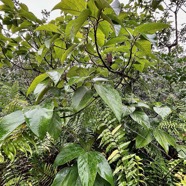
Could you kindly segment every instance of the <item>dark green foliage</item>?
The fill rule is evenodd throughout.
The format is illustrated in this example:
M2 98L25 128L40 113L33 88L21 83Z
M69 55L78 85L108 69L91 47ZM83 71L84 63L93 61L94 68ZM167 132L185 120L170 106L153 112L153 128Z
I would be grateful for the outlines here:
M185 30L181 29L182 39L180 37L175 18L175 29L170 26L168 19L169 13L175 6L174 16L176 17L184 2L179 0L172 1L168 4L164 1L130 1L122 5L116 0L77 0L63 0L56 5L53 10L59 9L63 13L57 18L49 22L46 18L48 14L41 20L34 15L25 4L10 0L1 0L0 10L2 14L0 18L1 29L0 34L0 130L0 185L10 186L14 184L22 186L26 185L79 186L110 186L165 185L169 186L185 184L186 133L185 84L185 57L179 41L184 42ZM174 30L176 39L172 44L170 39ZM162 15L157 21L156 14L162 10ZM168 53L164 52L168 48Z

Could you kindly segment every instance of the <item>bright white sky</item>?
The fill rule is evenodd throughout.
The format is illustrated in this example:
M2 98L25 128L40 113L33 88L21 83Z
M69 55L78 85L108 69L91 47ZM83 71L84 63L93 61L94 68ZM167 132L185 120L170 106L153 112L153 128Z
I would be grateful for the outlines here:
M19 2L26 4L31 12L32 12L39 18L43 17L42 16L41 11L45 9L48 11L52 11L51 10L54 6L60 2L60 0L20 0ZM50 18L53 19L58 16L60 11L56 10L52 12Z
M48 11L50 11L56 4L60 2L60 0L21 0L19 1L25 4L29 7L29 10L35 14L39 18L43 17L42 16L41 11L45 9ZM178 21L178 25L180 25L184 23L186 23L186 18L184 13L182 12L184 11L179 11L179 13L178 17L179 17ZM59 12L61 11L56 10L54 11L52 11L51 14L50 19L53 19L60 15ZM127 1L128 3L128 0L118 0L123 3ZM168 3L168 0L167 1Z

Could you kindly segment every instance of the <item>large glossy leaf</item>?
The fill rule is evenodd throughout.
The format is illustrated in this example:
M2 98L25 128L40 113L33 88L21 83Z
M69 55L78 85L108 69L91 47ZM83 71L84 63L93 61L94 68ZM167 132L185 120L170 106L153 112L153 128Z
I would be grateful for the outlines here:
M63 74L64 70L65 69L56 69L58 70L54 70L46 72L48 76L52 79L55 85L57 85L57 83L58 83L60 79L62 74Z
M43 81L37 85L34 91L34 95L36 96L36 103L40 103L39 102L43 97L49 88L48 86L49 82L47 78L46 80Z
M55 139L56 139L60 136L62 128L62 122L60 116L55 112L54 111L53 116L50 123L49 122L48 130L49 134Z
M123 107L123 116L125 116L129 115L135 111L135 107L133 106L131 106L123 105L122 109Z
M2 140L6 138L10 133L20 125L25 122L25 119L23 114L22 111L17 111L15 112L14 112L8 115L3 117L4 118L0 118L0 140Z
M168 153L169 147L169 145L176 146L176 143L174 138L164 131L160 129L155 129L153 132L153 134L155 138L158 142L163 148L166 152L167 153Z
M56 25L49 23L50 24L42 25L36 28L36 31L41 31L42 30L51 32L60 33L60 31L58 27Z
M94 157L96 156L96 152L87 152L83 154L78 157L78 171L79 175L82 185L83 186L93 186L96 178L96 176L98 169L97 164L98 166L98 160Z
M87 88L88 87L83 86L79 88L75 91L75 92L72 98L72 106L75 111L79 111L80 110L89 104L90 102L93 98L93 96L92 98L93 94L92 91Z
M104 156L100 153L96 153L96 156L95 157L98 161L98 174L104 179L108 182L109 182L111 186L114 186L113 176L111 168L108 162Z
M150 128L150 123L149 118L144 112L140 111L134 111L131 115L130 113L131 118L139 124L143 126L145 128Z
M178 153L178 157L181 158L186 159L186 145L178 145L177 144L176 149Z
M97 174L96 179L94 185L95 186L111 186L110 183L105 180L98 175Z
M65 164L65 163L69 162L74 159L78 157L79 156L84 153L84 149L79 145L78 144L70 143L63 147L57 156L55 160L54 165L58 166L61 165Z
M122 106L122 102L121 97L116 89L115 89L110 85L103 85L95 84L95 88L100 97L104 100L104 101L112 110L116 116L116 117L120 122L121 118L123 111Z
M49 76L45 73L43 74L42 74L36 77L33 81L29 87L27 91L27 95L28 95L32 92L33 92L37 85L48 77Z
M54 104L52 103L48 104L46 104L42 106L43 105L38 105L29 107L24 110L24 114L25 116L26 122L29 127L33 132L35 134L41 138L45 138L44 137L48 131L49 125L51 121L53 114Z
M71 167L65 168L59 171L54 179L54 180L51 186L82 186L82 185L79 178L78 173L77 166L75 166Z
M164 107L153 107L154 111L159 115L163 118L161 119L164 119L166 117L172 112L170 108L166 106Z
M65 13L69 13L74 15L78 15L85 9L87 4L85 0L64 0L62 1L56 5L55 6L53 9L54 10L59 9L65 12Z
M59 171L55 177L53 182L52 185L53 186L64 186L62 185L63 181L66 177L70 171L71 170L70 167L66 167L68 168L65 168Z
M152 135L152 131L150 130L142 130L142 132L140 132L138 136L136 138L136 148L141 148L146 146L153 140Z
M135 28L134 33L135 34L140 33L149 34L153 34L157 31L161 31L161 30L169 27L170 26L164 23L147 23L142 25L141 25Z

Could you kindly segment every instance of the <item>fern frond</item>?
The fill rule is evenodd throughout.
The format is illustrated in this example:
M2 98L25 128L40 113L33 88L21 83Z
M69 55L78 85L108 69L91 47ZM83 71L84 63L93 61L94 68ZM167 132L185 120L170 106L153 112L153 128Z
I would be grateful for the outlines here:
M141 180L143 171L141 160L139 157L134 154L130 154L128 148L129 143L130 145L130 141L126 141L125 134L125 130L124 130L122 125L117 125L116 120L108 120L111 121L107 123L107 119L106 121L104 121L105 128L99 136L98 139L101 139L100 144L101 147L104 148L106 153L109 154L108 158L107 158L109 162L113 167L114 165L114 170L113 174L117 177L117 180L118 186L132 186L139 185L140 182L144 182Z

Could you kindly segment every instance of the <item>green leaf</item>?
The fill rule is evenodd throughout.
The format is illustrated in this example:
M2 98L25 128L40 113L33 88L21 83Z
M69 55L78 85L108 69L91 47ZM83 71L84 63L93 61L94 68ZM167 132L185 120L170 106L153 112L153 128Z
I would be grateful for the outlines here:
M14 8L14 4L12 0L1 0L3 3L13 9Z
M63 64L66 59L67 59L68 55L70 55L73 50L76 46L77 45L73 45L69 47L64 53L61 58L61 63Z
M99 29L97 29L97 35L96 33L97 38L97 42L100 47L102 47L104 44L105 40L105 36L103 32Z
M46 134L47 131L48 133L48 129L53 115L54 104L52 103L48 104L46 104L42 106L40 105L33 106L29 107L24 110L24 114L25 116L26 122L29 127L33 132L35 134L39 137L42 138L44 138Z
M20 24L19 27L12 27L12 29L11 29L13 33L14 33L23 29L29 29L27 28L33 25L32 22L26 20ZM30 46L26 44L28 43L24 43L28 46ZM22 41L22 43L23 43L23 42Z
M110 166L108 162L104 156L100 153L96 153L96 156L95 157L98 161L98 166L97 164L98 170L98 174L104 179L109 182L111 186L114 186L114 183L112 171Z
M156 113L162 117L163 120L165 117L166 117L172 112L170 108L166 106L164 107L153 107L153 109Z
M133 106L129 106L123 105L122 109L123 107L123 116L125 116L129 115L135 111L135 107Z
M110 108L111 108L115 115L118 120L121 121L121 119L123 112L122 105L122 101L121 97L116 89L115 89L110 85L101 85L95 84L94 86L96 90L96 91L99 95Z
M155 0L152 0L152 1L151 5L154 10L157 9L157 8L160 4L162 1L163 0L157 0L159 1Z
M68 144L62 148L58 155L57 156L54 162L54 165L57 166L62 165L69 162L78 157L82 154L84 153L84 149L79 145L74 143L70 143Z
M113 22L112 21L109 16L106 15L101 12L101 16L103 20L104 20L110 24L112 30L115 31Z
M176 149L178 153L178 157L184 159L186 159L186 146L184 145L178 145L177 144Z
M142 102L138 102L136 105L136 107L142 107L150 109L150 108L147 104Z
M143 72L145 65L144 61L140 61L138 64L133 64L133 67L140 72Z
M158 143L161 145L166 152L167 153L168 153L169 147L169 145L171 145L175 147L176 145L175 139L174 138L164 131L156 128L153 132L153 134Z
M49 76L45 73L43 74L42 74L36 77L33 81L29 87L27 91L27 96L32 92L33 92L37 85L48 77Z
M89 79L89 76L85 77L74 76L74 77L69 78L68 85L71 86L71 85L76 84L80 82L84 82L88 77Z
M20 16L26 18L28 20L39 23L40 24L43 22L37 18L32 12L27 11L22 8L18 11Z
M87 2L84 0L77 0L79 1L71 0L64 0L62 1L56 5L55 6L52 10L60 9L61 10L65 12L65 13L69 13L73 15L78 15L85 9L86 9Z
M75 36L76 36L77 33L80 29L84 23L87 19L91 12L89 12L91 11L87 9L82 12L81 13L78 17L79 18L75 19L72 25L70 32L70 35L68 32L67 35L69 35L73 42Z
M51 23L44 25L42 25L40 26L35 29L35 31L42 31L40 30L46 31L58 33L60 34L61 33L58 27L55 25Z
M134 30L134 34L140 33L149 34L153 34L157 31L161 31L161 30L169 27L169 25L162 23L148 23L141 25L135 28Z
M111 8L111 7L107 1L105 0L95 0L95 3L98 9L101 10L102 10L106 8Z
M66 46L65 42L61 39L60 38L56 40L55 39L54 46L54 50L57 58L61 59L62 56L66 48Z
M45 73L47 73L47 74L51 79L54 83L56 85L57 85L60 79L62 74L63 74L64 70L65 69L56 69L58 70L53 70Z
M141 148L146 146L153 140L152 135L152 134L151 130L142 130L142 132L140 132L140 133L136 138L136 148Z
M125 36L117 36L119 37L110 38L112 39L108 40L107 44L106 42L104 46L107 46L111 45L115 44L113 45L124 42L125 41L129 39Z
M56 139L60 136L62 129L62 122L60 117L55 111L53 115L53 116L50 123L49 122L48 130L49 134L55 139Z
M66 178L71 169L72 168L68 167L66 168L65 168L59 171L55 177L53 182L51 186L63 186L63 184L62 184L64 179Z
M48 79L47 79L43 81L37 85L34 91L34 95L36 96L36 103L40 103L39 102L43 97L48 90L49 89L48 85L49 83Z
M94 186L111 186L110 183L109 183L103 179L98 175L97 174L96 179L94 183Z
M88 87L83 86L79 88L75 91L75 92L72 98L72 106L75 111L79 111L80 110L87 106L89 104L93 97L93 95L92 91L87 88Z
M25 121L24 116L22 112L23 111L17 111L15 112L14 112L1 118L0 119L0 140L4 140L10 133L20 125L24 123Z
M88 7L91 12L91 16L97 18L98 14L98 9L95 4L94 1L95 0L89 0L87 4Z
M97 164L98 166L98 160L95 158L96 154L95 152L86 152L78 157L78 162L77 160L78 166L78 171L79 175L82 185L83 186L93 186L95 181L98 169Z
M143 52L145 52L145 54L150 55L151 53L151 43L147 40L143 40L141 39L137 41L136 40L135 44L138 48L139 49Z
M145 128L150 128L150 123L149 118L144 112L140 111L134 111L131 115L130 113L131 118L139 124L143 126Z
M141 34L145 39L149 41L153 44L156 44L157 40L156 34Z
M20 7L26 11L29 11L28 7L26 7L28 6L22 3L20 3Z
M51 186L82 186L82 185L79 178L78 173L77 166L72 166L74 167L68 167L63 169L59 171L55 177L53 182Z
M110 35L110 34L112 31L111 25L106 21L101 21L98 26L98 27L104 34L107 39Z

